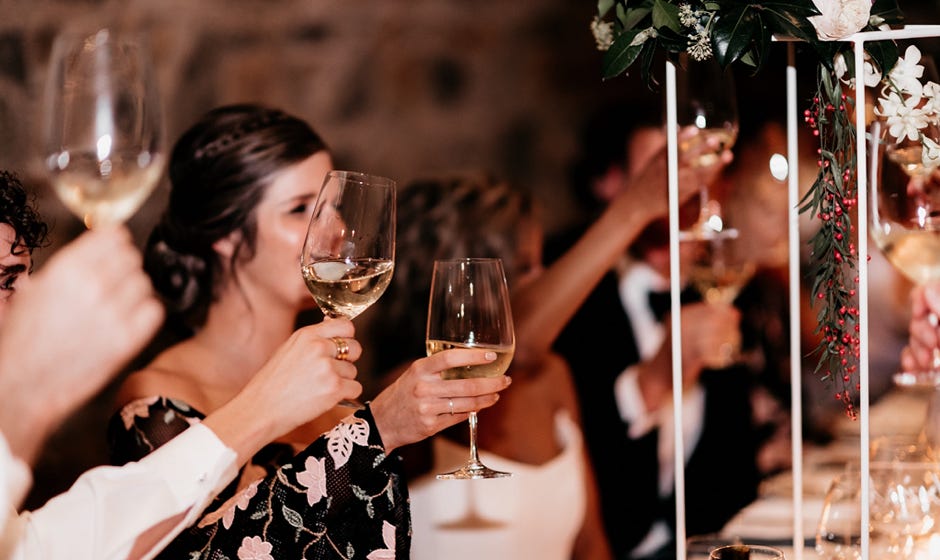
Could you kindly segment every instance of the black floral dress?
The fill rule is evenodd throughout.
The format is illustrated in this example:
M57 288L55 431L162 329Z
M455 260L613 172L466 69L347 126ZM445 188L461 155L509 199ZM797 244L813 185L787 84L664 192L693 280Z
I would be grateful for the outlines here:
M357 559L380 560L408 557L410 546L410 516L407 492L401 476L400 457L386 455L370 410L366 408L355 413L298 453L290 445L277 443L267 445L241 470L240 477L216 497L197 523L176 537L158 557L193 560ZM202 419L204 415L181 401L162 397L150 397L131 402L112 418L107 432L114 465L138 460Z

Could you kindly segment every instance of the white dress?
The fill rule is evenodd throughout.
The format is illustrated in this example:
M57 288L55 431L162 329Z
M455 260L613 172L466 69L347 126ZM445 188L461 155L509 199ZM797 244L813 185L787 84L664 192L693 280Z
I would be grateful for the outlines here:
M465 462L469 449L441 437L433 438L434 465L432 473L409 484L413 530L411 558L415 560L492 560L534 558L541 560L570 560L574 541L583 523L586 506L581 430L566 412L559 412L555 419L555 435L562 449L561 454L541 465L523 464L480 450L481 461L491 468L514 473L510 478L475 480L436 480L432 474L453 470Z

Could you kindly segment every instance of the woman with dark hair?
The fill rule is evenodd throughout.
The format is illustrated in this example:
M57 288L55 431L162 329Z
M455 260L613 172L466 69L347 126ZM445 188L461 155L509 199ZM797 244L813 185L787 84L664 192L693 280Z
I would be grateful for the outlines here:
M141 458L231 399L293 331L298 313L315 305L304 287L298 261L314 201L332 162L323 140L303 121L278 110L252 105L236 105L212 110L182 135L173 150L170 163L171 189L168 206L147 245L145 265L168 309L168 323L182 339L159 354L151 363L128 378L118 394L122 407L108 429L115 463ZM491 406L508 383L501 380L441 380L439 372L449 367L489 361L496 357L485 351L453 351L415 361L396 383L377 396L366 408L338 421L333 417L297 428L277 439L253 456L237 481L216 498L199 523L173 541L164 552L164 557L237 558L374 558L407 557L410 541L410 518L407 496L394 450L468 418L466 412ZM310 344L311 360L354 362L361 352L351 321L332 318L316 325L323 344ZM265 418L264 410L246 410L244 414Z

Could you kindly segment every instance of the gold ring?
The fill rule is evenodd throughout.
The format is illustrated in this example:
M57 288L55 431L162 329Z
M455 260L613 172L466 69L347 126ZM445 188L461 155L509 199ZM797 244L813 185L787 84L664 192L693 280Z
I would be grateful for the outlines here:
M333 358L337 360L344 361L348 359L349 353L349 346L345 339L338 337L334 337L330 339L334 342L336 348L336 352Z
M449 405L450 413L453 417L454 413L454 404L452 399L449 399L448 403Z

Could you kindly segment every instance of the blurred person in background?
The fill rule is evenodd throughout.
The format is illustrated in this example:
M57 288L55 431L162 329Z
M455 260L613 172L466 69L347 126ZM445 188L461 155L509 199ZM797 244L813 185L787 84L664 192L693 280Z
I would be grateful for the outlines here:
M596 472L606 530L617 558L669 558L674 556L674 515L672 373L670 319L668 221L663 218L649 222L631 243L621 245L558 338L554 348L571 364L582 408L586 440ZM741 364L728 368L727 350L741 345L740 311L729 305L705 303L691 288L682 292L683 437L685 442L686 518L688 534L716 533L737 511L756 497L758 481L756 430L751 429L750 377ZM666 148L665 134L657 112L631 106L605 110L588 124L582 143L584 158L575 168L573 185L591 209L585 215L604 213L649 166L652 157ZM657 181L644 181L648 199L658 199L664 208L667 200L666 170ZM696 191L700 184L714 185L722 166L707 177L679 176L680 188ZM548 255L563 254L583 225L552 240ZM689 227L698 215L697 199L681 204L680 229ZM685 244L679 246L683 265L688 264L689 250ZM629 457L622 463L610 457ZM726 438L736 433L733 443Z

